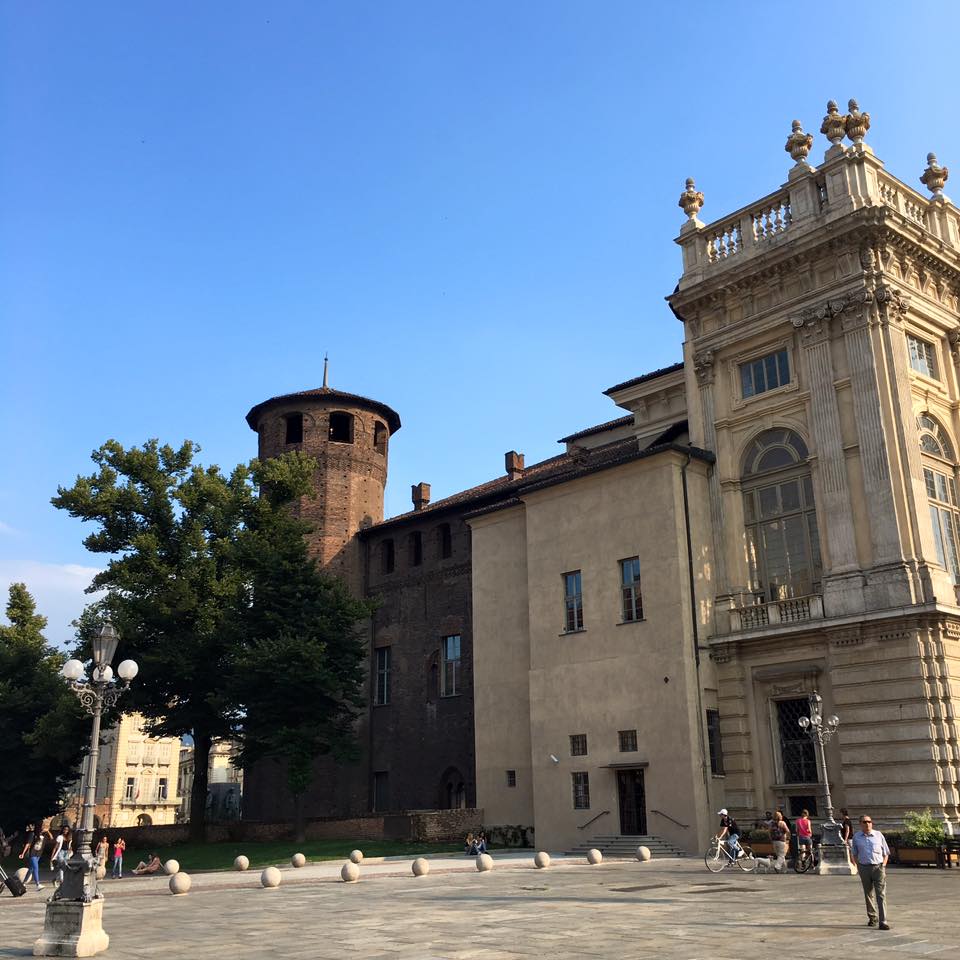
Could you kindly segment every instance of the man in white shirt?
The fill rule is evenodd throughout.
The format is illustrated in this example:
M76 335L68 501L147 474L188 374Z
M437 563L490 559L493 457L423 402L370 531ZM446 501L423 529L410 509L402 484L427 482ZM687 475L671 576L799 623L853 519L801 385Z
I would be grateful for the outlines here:
M864 893L868 918L868 926L886 930L891 929L886 919L885 882L885 870L889 857L889 848L882 833L873 829L872 817L865 815L860 818L861 829L854 834L852 841L852 852L856 862Z

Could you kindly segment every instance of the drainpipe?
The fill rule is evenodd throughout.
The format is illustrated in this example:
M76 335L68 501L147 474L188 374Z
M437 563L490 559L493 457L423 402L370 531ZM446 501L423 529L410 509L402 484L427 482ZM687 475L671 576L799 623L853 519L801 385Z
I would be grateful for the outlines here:
M697 607L696 603L694 567L689 509L687 471L692 459L692 453L688 450L686 455L687 459L681 469L682 488L690 599L690 613L695 669L698 716L697 721L700 766L706 795L706 802L710 804L710 786L706 771L707 765L703 727L705 715L702 698L702 685L700 675L700 650Z

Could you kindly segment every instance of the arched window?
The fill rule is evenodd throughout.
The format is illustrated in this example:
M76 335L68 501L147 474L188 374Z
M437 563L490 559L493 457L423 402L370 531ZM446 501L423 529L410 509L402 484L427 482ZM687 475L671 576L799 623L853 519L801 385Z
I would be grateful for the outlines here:
M807 462L808 450L803 440L795 432L785 429L763 431L749 446L744 457L742 475L747 552L752 590L762 603L819 593L822 567L811 475Z
M329 440L333 442L351 444L354 442L354 419L352 414L343 412L333 412L330 414L329 427Z
M918 418L919 443L923 457L923 471L938 562L950 572L955 583L960 583L960 514L958 508L954 446L942 425L928 413L923 413Z
M378 454L385 455L386 451L388 434L386 425L379 421L374 422L374 449Z

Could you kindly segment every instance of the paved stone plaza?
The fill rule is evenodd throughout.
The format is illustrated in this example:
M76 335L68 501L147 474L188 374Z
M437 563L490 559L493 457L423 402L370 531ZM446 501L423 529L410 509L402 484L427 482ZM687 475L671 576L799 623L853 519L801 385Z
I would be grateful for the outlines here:
M641 960L743 960L785 958L955 956L960 938L960 871L890 870L892 932L867 930L860 886L855 877L749 876L735 870L711 876L699 860L608 861L597 867L569 861L539 872L524 859L499 859L493 873L478 874L469 862L437 857L427 878L413 879L407 863L367 864L360 884L342 884L333 878L340 863L284 870L282 887L271 891L259 888L259 869L245 874L197 874L190 895L173 899L163 878L138 878L113 884L105 912L105 926L112 937L108 958L325 958L491 960L498 958L599 958ZM0 958L27 957L42 925L43 895L29 894L20 901L0 897Z

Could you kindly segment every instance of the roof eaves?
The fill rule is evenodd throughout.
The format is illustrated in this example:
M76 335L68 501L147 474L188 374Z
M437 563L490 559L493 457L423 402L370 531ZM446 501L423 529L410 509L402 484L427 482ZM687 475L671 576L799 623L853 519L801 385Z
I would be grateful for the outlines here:
M609 397L612 394L626 388L673 373L683 368L683 361L658 369L615 385L602 392Z
M634 414L629 414L615 419L577 432L562 438L557 442L561 443L567 443L584 437L593 435L633 423L634 419Z

